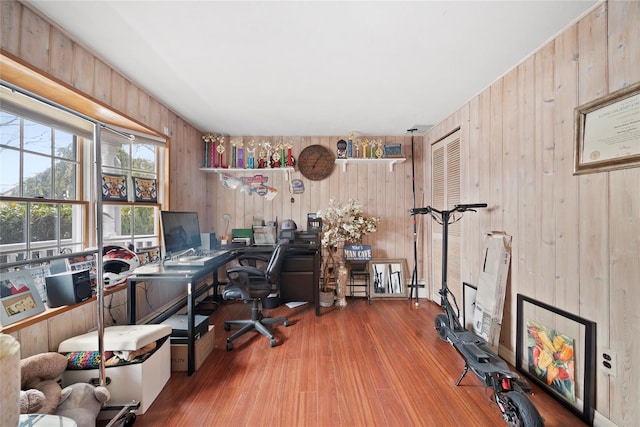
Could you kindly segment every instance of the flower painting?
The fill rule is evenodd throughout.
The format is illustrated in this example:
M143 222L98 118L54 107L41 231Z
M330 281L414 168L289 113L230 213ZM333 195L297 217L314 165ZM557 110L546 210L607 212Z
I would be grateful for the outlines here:
M527 321L527 341L529 372L561 395L570 402L576 403L575 388L575 372L574 339L560 333L554 329L543 326L533 321Z

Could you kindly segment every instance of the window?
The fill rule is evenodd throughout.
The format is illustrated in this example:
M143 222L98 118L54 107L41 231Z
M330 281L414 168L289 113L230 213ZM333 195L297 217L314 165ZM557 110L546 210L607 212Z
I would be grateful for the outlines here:
M81 137L77 134L85 134L89 124L84 124L75 132L68 130L74 126L57 127L55 121L35 111L29 118L20 113L23 111L4 97L0 111L0 222L0 262L9 262L58 254L63 250L82 250L85 245L85 238L82 224L87 216L87 203L79 199L79 173L82 169L78 147ZM43 109L43 104L33 102L34 108Z
M157 190L159 183L159 167L162 163L164 145L141 135L135 135L131 138L106 130L102 134L101 154L102 158L102 173L112 175L125 176L126 196L127 200L120 202L104 201L103 206L103 229L104 243L125 246L133 245L138 250L146 247L159 246L159 203L150 202L135 202L136 189L134 185L134 178L141 178L155 180Z
M94 164L92 160L94 123L2 86L0 96L0 264L57 255L61 253L82 251L96 245L94 226L96 194ZM104 127L100 131L103 172L127 176L127 187L133 191L132 176L155 180L157 190L163 188L159 171L162 165L165 148L164 141L152 136L137 134L131 139L121 136L130 133L125 130L112 131ZM157 194L157 202L137 203L131 193L124 202L103 202L103 244L133 245L137 248L159 246L159 214L163 194Z

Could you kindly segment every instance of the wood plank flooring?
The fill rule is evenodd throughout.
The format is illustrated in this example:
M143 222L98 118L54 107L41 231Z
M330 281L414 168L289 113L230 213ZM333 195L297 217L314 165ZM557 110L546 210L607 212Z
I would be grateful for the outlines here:
M463 361L453 347L439 339L433 327L433 319L441 308L423 299L418 307L408 300L375 300L369 303L364 298L349 298L347 308L323 308L321 317L316 317L310 304L292 309L282 306L264 313L270 316L289 316L291 327L278 326L274 329L280 345L270 349L267 338L253 332L237 340L233 351L226 352L225 341L229 333L223 330L223 320L249 317L250 306L237 302L224 304L211 315L210 323L215 325L216 346L201 368L191 376L175 372L147 413L137 418L135 426L427 426L505 426L497 406L489 400L488 394L475 376L469 374L457 388L455 384L463 369ZM533 401L549 426L586 425L550 396L534 387Z

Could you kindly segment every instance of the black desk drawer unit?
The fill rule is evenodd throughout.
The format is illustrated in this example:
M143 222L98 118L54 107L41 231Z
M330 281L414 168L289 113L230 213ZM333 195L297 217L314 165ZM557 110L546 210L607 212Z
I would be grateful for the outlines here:
M280 295L283 303L290 302L304 302L315 303L316 309L316 315L319 315L319 296L320 256L318 249L304 250L296 250L289 250L283 262L280 279Z

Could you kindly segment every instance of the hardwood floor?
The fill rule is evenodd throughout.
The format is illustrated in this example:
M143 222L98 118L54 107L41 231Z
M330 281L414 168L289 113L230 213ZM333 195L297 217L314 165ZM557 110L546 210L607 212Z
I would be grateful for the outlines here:
M191 376L175 372L147 413L137 418L135 426L452 426L500 426L505 424L498 409L475 376L469 374L457 388L455 384L463 369L463 361L453 347L439 339L433 327L433 319L440 310L438 306L423 299L417 308L408 300L375 300L370 304L363 298L348 299L347 308L325 308L321 317L316 317L310 304L292 309L282 306L264 313L270 316L286 315L292 323L291 327L278 326L274 329L280 345L270 349L267 338L252 332L237 340L233 351L226 352L225 340L229 333L223 330L223 320L249 317L250 304L226 303L211 315L210 323L215 324L216 346L201 368ZM534 387L535 393L532 400L549 426L586 425L550 396Z

